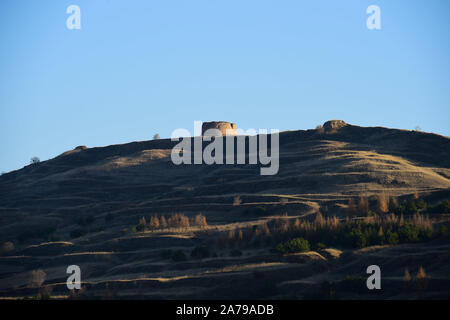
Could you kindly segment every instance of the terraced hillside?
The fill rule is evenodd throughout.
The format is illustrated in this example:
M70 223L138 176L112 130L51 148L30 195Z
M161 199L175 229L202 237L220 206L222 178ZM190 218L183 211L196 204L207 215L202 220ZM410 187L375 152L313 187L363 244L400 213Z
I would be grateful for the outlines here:
M94 148L78 147L55 158L0 176L0 243L11 242L15 249L4 251L0 259L0 297L17 297L34 295L37 289L29 287L30 271L42 269L46 275L43 285L50 288L54 297L67 297L69 293L65 285L67 265L75 264L81 266L84 291L79 297L177 298L291 298L328 297L330 288L348 298L396 298L424 296L431 298L449 296L450 254L448 237L437 237L427 242L405 243L360 249L331 248L302 253L281 255L273 251L274 243L247 246L242 244L219 246L216 240L223 234L254 229L276 219L289 221L314 219L319 211L324 215L345 219L349 212L349 201L367 196L371 208L376 197L382 193L400 200L419 195L431 206L450 197L450 139L435 134L378 127L368 128L349 125L333 126L333 122L327 122L322 129L280 132L280 163L278 175L261 177L258 165L173 165L169 154L176 143L165 139ZM179 212L190 218L200 214L206 216L207 226L134 230L140 218L155 216L169 216ZM358 277L363 275L367 264L383 263L389 286L379 295L359 291ZM404 292L401 278L406 267L415 273L421 264L430 275L428 292ZM448 223L446 215L432 215L433 225L444 226ZM196 257L193 250L208 247L208 255ZM178 259L172 254L180 252L185 256Z

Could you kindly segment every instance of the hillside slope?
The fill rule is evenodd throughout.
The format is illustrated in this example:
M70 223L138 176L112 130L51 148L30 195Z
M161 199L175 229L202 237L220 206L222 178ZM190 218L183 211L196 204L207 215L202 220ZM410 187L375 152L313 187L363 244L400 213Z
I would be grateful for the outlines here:
M240 197L244 205L275 204L282 198L289 199L289 205L282 210L304 210L318 203L332 201L345 201L350 197L377 194L382 191L396 196L445 190L450 187L450 139L433 134L375 127L369 128L347 125L341 128L329 128L323 131L315 130L281 132L280 137L280 163L279 174L272 176L261 176L257 165L174 165L170 158L171 148L176 144L169 139L139 142L95 148L78 148L64 153L56 158L0 176L0 215L2 222L0 229L1 240L6 241L27 224L41 224L38 219L59 229L64 239L64 225L69 227L78 216L92 215L99 217L112 213L128 222L143 214L185 212L201 212L205 214L231 210L235 195ZM213 214L211 220L224 218Z

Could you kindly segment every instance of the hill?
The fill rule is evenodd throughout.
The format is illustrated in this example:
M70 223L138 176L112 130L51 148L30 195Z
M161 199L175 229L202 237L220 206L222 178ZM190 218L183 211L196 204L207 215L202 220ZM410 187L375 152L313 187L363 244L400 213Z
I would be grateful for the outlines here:
M244 297L255 297L262 292L260 286L268 286L266 297L293 295L298 298L306 295L313 283L323 283L323 275L316 273L333 263L335 278L344 277L346 272L355 272L355 261L380 260L397 273L409 262L392 260L400 251L406 255L425 246L414 267L436 254L442 254L442 263L430 266L443 281L448 281L449 244L441 239L427 244L403 244L364 253L345 251L343 256L335 261L324 253L318 261L312 257L280 258L271 252L273 245L256 249L239 248L242 255L228 256L229 249L212 249L216 255L204 260L169 262L161 257L162 249L181 251L188 255L197 247L210 243L217 233L255 227L281 216L287 219L313 219L320 210L325 216L347 217L350 202L365 197L373 209L380 194L397 199L423 198L430 206L449 198L450 178L450 139L436 134L379 127L359 127L339 121L329 121L322 127L311 130L286 131L280 133L280 161L278 175L261 177L258 165L174 165L169 155L176 142L166 139L90 148L78 147L59 156L0 176L0 243L14 242L15 250L0 259L0 296L28 295L27 276L31 270L43 268L47 275L46 283L64 293L65 266L74 263L81 265L93 298L103 294L106 285L115 286L115 294L124 297L168 298L236 297L235 289ZM142 217L149 218L155 215L168 217L178 212L191 219L200 213L206 217L209 227L143 232L130 231ZM244 284L259 276L261 270L263 280L241 292ZM307 278L297 279L294 272L303 270ZM437 291L440 296L449 294L447 290ZM210 283L217 283L217 289L210 290ZM446 216L439 216L440 222L446 221ZM230 283L242 283L234 289ZM387 299L397 296L390 292Z

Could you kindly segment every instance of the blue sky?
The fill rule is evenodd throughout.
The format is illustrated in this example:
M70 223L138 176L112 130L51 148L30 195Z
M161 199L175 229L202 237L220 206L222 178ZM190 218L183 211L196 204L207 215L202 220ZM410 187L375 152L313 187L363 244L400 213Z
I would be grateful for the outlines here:
M34 155L46 160L80 145L91 147L151 139L155 132L167 138L175 128L185 128L193 132L193 120L226 120L236 122L240 128L312 129L330 118L342 119L352 124L412 129L418 125L424 130L450 136L449 122L450 92L450 0L419 1L311 0L307 1L225 0L158 1L90 0L50 1L1 0L0 5L0 171L8 171L26 166ZM373 3L381 8L382 30L367 30L366 25L366 8ZM73 3L81 8L81 30L67 30L66 25L66 8Z

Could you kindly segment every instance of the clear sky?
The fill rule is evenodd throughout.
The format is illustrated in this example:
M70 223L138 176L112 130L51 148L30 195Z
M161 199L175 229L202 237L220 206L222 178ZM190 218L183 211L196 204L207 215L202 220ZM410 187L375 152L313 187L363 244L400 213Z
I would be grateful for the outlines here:
M242 128L291 130L314 128L328 119L342 119L351 124L412 129L418 125L423 130L450 136L450 0L341 0L271 0L108 0L0 0L0 171L9 171L26 166L34 155L46 160L80 145L91 147L151 139L154 133L167 138L175 128L185 128L193 132L193 120L224 120L236 122ZM381 30L368 30L366 26L366 8L373 3L381 8ZM81 30L66 29L66 8L73 3L81 8Z

